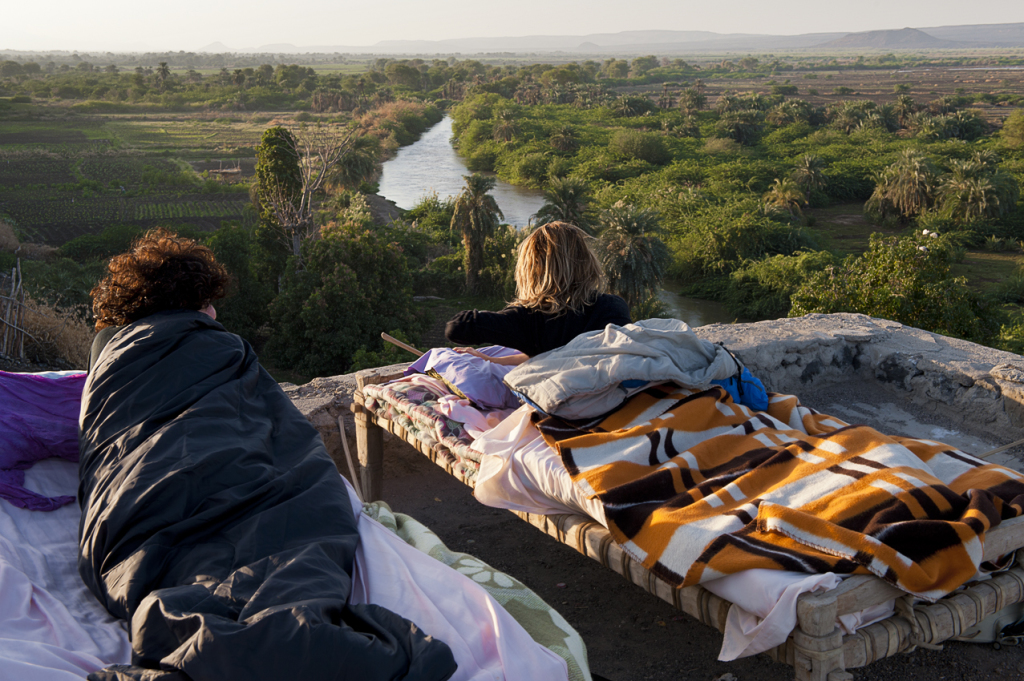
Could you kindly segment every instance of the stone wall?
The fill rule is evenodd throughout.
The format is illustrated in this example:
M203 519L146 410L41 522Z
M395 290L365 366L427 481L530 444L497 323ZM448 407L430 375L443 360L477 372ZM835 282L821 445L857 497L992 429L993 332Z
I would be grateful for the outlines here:
M797 394L812 387L855 381L876 387L890 398L909 401L968 432L1007 442L1024 438L1024 357L916 329L895 322L854 314L833 314L774 320L748 324L715 324L694 329L698 336L723 344L736 354L773 391ZM348 474L338 429L338 415L345 417L351 451L355 457L354 425L349 408L355 388L355 374L315 379L302 386L282 384L286 392L322 435L328 449L342 473ZM407 365L395 365L377 370L390 373ZM387 437L385 446L403 446Z
M887 320L856 314L809 315L803 317L734 325L718 324L695 328L696 335L714 342L722 342L774 391L800 395L802 389L857 380L876 384L881 390L930 411L966 431L1008 441L1024 437L1024 357L932 333Z

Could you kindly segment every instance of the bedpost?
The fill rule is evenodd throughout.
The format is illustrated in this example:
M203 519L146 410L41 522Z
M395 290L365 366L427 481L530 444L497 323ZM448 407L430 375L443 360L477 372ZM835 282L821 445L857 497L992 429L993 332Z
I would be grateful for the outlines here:
M853 676L845 670L845 663L843 653L843 633L836 624L838 605L835 595L830 592L826 592L817 598L803 598L812 594L803 594L797 603L798 627L793 631L794 657L793 663L796 681L852 681Z
M357 453L359 465L360 484L363 490L366 502L380 500L382 496L383 462L383 430L361 409L354 414L356 428Z
M371 416L362 405L362 389L367 385L381 382L381 376L376 372L371 370L356 373L357 389L357 396L352 405L356 430L357 455L359 463L360 482L366 503L382 499L383 467L383 429L376 424Z

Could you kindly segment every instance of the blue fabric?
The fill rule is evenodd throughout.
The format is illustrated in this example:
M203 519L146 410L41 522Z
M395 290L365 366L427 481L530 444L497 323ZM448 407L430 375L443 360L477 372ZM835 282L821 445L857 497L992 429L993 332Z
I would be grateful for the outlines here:
M743 367L740 374L723 380L716 380L711 383L725 388L735 403L742 404L753 410L762 411L768 410L768 398L766 390L762 382L752 374L747 368Z

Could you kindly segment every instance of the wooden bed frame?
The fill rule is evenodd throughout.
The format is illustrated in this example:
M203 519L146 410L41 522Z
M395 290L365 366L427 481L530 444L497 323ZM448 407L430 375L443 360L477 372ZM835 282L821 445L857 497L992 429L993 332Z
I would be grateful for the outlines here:
M934 604L913 605L910 595L874 576L852 576L830 591L802 594L797 603L798 625L784 644L767 652L774 659L794 666L796 681L850 681L854 676L847 671L896 654L913 651L918 647L930 648L955 637L1007 606L1024 601L1024 565L1016 558L1012 568L984 581L959 590ZM731 603L698 586L676 588L661 580L627 555L600 524L585 516L573 514L539 515L513 511L524 520L700 621L723 632ZM357 388L351 408L355 416L360 482L368 501L381 498L383 465L383 431L396 435L465 484L474 485L445 461L443 445L428 446L388 419L381 418L364 407L363 387L383 383L403 376L370 370L357 373ZM1024 546L1024 517L1004 522L986 535L984 558L989 561ZM843 635L836 623L837 616L855 612L896 598L896 613L888 619L868 626L851 635Z

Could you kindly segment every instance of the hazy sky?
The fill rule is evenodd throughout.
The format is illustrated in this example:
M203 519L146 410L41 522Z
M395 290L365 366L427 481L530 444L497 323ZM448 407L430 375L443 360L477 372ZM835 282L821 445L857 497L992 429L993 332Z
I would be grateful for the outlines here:
M845 32L945 25L1024 22L1024 3L1020 0L850 0L624 0L432 0L289 0L274 3L233 0L173 0L166 2L131 0L47 0L42 3L4 0L0 28L0 49L123 50L127 49L194 50L216 41L237 49L272 44L363 46L389 39L441 40L446 38L597 33L654 29L711 31L721 33L795 34L814 32Z

